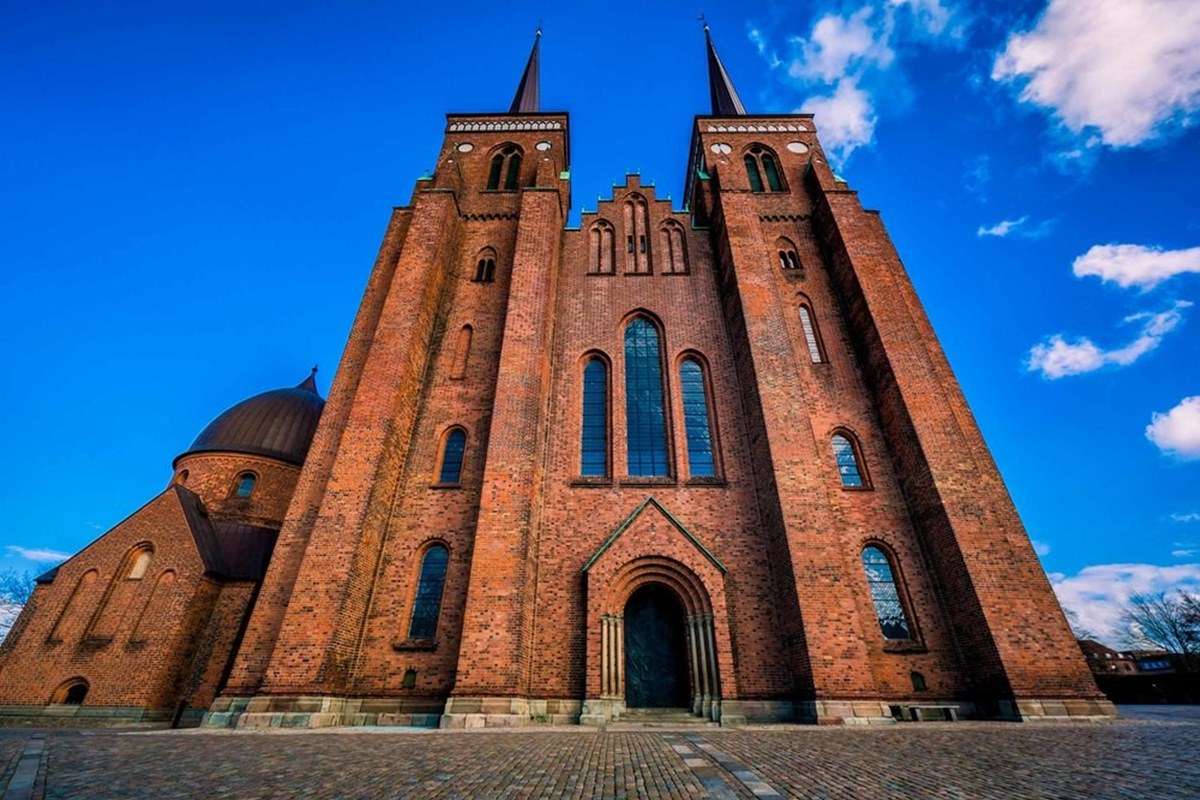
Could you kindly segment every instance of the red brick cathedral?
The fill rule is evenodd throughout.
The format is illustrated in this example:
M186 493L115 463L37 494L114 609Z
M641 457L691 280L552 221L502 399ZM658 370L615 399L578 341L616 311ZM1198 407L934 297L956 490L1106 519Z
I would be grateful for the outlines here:
M574 722L597 724L666 709L731 724L778 720L860 723L949 715L1012 718L1108 716L1114 711L1098 692L940 345L877 213L866 210L825 159L810 115L747 113L705 32L712 113L693 118L681 210L631 173L572 228L569 114L540 109L537 39L508 112L449 114L435 172L417 180L410 205L394 210L327 401L313 380L253 397L221 414L174 463L170 486L113 529L43 577L0 654L0 719L229 726L416 724L468 727Z

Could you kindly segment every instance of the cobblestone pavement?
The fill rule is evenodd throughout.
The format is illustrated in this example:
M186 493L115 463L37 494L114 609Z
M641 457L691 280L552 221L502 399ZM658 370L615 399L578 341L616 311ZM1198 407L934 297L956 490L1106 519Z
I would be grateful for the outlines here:
M187 731L139 733L0 730L0 797L4 798L421 798L824 798L835 800L895 798L1200 798L1200 722L1132 721L1090 724L929 723L870 729L794 727L731 731L709 728L599 732L588 729L457 732L392 732L339 729L333 731L249 733ZM13 772L28 772L41 751L36 783L19 786Z

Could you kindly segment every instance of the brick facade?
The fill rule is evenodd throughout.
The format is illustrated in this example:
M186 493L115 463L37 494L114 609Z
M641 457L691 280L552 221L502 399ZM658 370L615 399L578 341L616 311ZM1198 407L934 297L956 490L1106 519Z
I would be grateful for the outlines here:
M312 725L416 721L450 726L512 725L544 720L604 723L624 712L623 608L634 590L652 583L669 587L683 608L693 712L729 723L782 719L851 723L887 719L903 704L936 703L969 715L1023 718L1111 715L1072 636L977 426L882 223L827 166L810 116L698 116L693 123L683 211L631 174L573 228L565 226L570 205L569 119L565 113L449 114L435 174L417 182L410 207L395 209L303 470L248 456L190 455L176 463L213 516L281 528L263 584L214 583L181 551L177 569L176 640L159 639L160 675L134 693L114 677L129 665L129 649L95 661L95 703L162 709L186 683L193 705L211 702L211 725ZM0 703L35 703L78 669L47 645L48 627L85 568L117 564L145 521L176 516L174 488L62 568L24 614L0 678ZM634 319L648 320L659 336L668 469L654 477L628 475L625 327ZM607 476L581 475L583 368L591 357L606 364ZM716 475L691 475L680 368L686 358L702 366ZM868 545L886 551L911 635L887 640L881 632L861 556ZM434 638L409 637L423 559L433 546L449 552ZM831 443L835 434L853 443L864 486L843 487ZM247 503L228 497L231 476L250 467L261 471L271 488ZM778 190L752 184L744 159L766 152L778 167ZM445 444L452 429L466 433L459 480L441 480ZM515 149L522 156L511 186L495 168L492 160ZM98 597L109 578L103 568L87 592ZM494 260L492 280L476 280L486 260Z

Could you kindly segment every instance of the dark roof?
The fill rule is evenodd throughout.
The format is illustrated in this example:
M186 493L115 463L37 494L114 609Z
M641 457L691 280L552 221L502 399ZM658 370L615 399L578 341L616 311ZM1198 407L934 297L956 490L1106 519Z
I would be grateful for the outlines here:
M229 521L213 520L209 518L198 496L184 487L176 484L175 488L206 572L222 579L231 580L260 581L265 574L278 533L276 529Z
M704 28L706 44L711 105L713 116L738 116L745 115L746 111L728 74L718 56L710 34L709 26L705 23Z
M232 452L264 456L299 465L304 461L324 406L324 401L317 392L314 372L296 387L277 389L254 396L228 409L209 424L181 456L204 452Z
M542 33L539 27L535 35L535 40L509 111L509 113L522 113L536 112L540 111L540 75L539 60L540 40Z

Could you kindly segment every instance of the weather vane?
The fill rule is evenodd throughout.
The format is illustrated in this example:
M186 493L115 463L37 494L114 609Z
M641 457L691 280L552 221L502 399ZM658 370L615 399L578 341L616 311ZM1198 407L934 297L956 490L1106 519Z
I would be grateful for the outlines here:
M702 24L703 30L708 31L709 29L709 25L703 12L701 12L697 18Z

